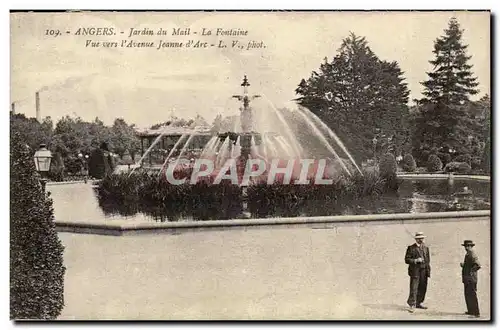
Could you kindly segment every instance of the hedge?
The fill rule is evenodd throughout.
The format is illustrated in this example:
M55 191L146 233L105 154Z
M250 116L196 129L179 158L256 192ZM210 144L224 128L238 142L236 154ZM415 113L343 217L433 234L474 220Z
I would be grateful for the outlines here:
M10 318L18 320L25 319L56 319L60 314L64 305L64 298L63 293L65 268L63 264L63 252L64 248L58 237L55 227L52 202L43 192L35 168L33 158L33 151L23 142L19 133L12 133L10 147Z

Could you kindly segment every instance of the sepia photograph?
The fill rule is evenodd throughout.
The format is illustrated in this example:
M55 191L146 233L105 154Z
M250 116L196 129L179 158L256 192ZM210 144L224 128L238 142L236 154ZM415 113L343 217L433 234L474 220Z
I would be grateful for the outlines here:
M10 319L14 321L41 320L272 321L441 321L492 322L492 306L491 141L491 11L477 11L32 11L10 10Z

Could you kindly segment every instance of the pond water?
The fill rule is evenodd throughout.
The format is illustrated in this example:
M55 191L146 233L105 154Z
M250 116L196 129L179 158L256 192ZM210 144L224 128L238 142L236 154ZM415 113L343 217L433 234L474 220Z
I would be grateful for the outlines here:
M490 182L465 179L455 179L452 184L445 179L403 179L397 193L393 194L348 201L325 205L324 201L311 201L297 209L289 208L269 211L258 215L236 210L230 216L218 214L217 206L212 210L193 210L189 212L173 212L167 208L152 208L145 211L138 211L132 206L120 206L100 203L97 198L95 188L89 183L85 184L81 183L46 186L53 200L55 217L56 221L127 222L142 223L156 221L173 221L204 220L236 218L276 217L350 215L404 213L441 212L463 210L485 210L490 209Z

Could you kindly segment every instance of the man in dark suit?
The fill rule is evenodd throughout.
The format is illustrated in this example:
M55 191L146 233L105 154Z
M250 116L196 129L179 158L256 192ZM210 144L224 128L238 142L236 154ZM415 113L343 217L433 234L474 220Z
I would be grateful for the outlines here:
M427 288L428 279L430 276L430 257L429 248L424 243L425 235L421 232L417 232L414 237L416 242L407 248L405 256L405 263L408 264L408 274L410 277L410 293L407 302L410 307L409 312L413 313L415 308L424 309L428 308L422 305L422 304L425 299Z
M464 260L465 261L459 265L462 267L462 281L464 285L464 292L467 309L466 313L472 317L480 317L480 314L477 297L477 283L478 281L477 272L481 267L477 256L473 248L475 245L472 240L465 240L462 246L464 246L466 253Z

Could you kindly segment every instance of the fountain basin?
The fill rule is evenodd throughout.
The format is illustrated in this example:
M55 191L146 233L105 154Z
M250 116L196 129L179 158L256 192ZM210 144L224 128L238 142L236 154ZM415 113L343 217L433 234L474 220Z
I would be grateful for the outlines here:
M415 221L422 222L443 222L450 221L454 222L462 220L468 221L472 218L484 219L490 217L490 210L481 210L477 211L437 212L410 214L401 213L395 214L360 215L338 216L281 218L252 219L244 220L240 219L222 220L203 222L197 221L154 223L109 223L105 224L97 222L83 221L85 222L56 221L56 229L60 232L66 232L109 235L117 236L135 234L180 233L184 232L213 230L248 229L259 229L280 227L293 228L299 228L330 229L342 224L361 224L402 223Z
M490 183L486 181L466 180L456 179L451 186L445 179L425 180L403 180L399 188L398 194L391 194L336 203L326 203L322 200L312 201L304 204L293 213L294 205L279 203L278 199L270 197L274 208L266 209L265 214L254 212L249 219L244 219L244 210L237 208L229 208L232 212L227 212L229 204L223 204L229 201L235 202L231 192L228 196L227 201L216 205L210 201L205 207L202 203L198 209L176 209L175 203L165 209L154 205L142 210L121 208L117 205L110 205L100 204L93 186L89 183L76 183L65 185L48 185L47 189L51 194L54 204L55 218L57 222L72 223L90 223L102 225L151 225L157 223L182 223L186 222L209 223L216 221L227 221L235 219L241 221L252 221L257 218L308 218L344 216L361 216L380 215L384 217L389 217L393 214L447 213L453 210L448 208L450 202L455 200L454 192L463 190L463 186L468 186L474 193L473 198L459 198L459 202L469 211L490 211ZM257 202L250 193L250 204ZM206 199L196 193L193 198Z

